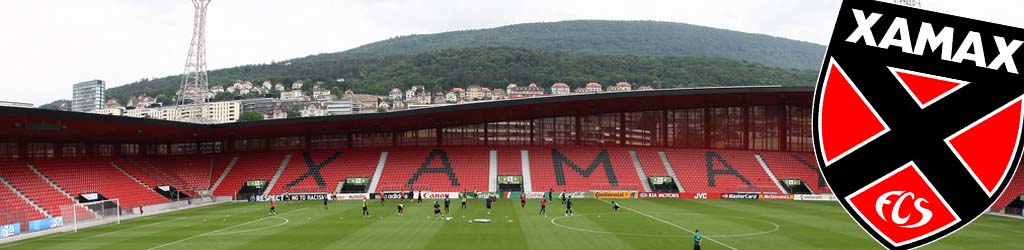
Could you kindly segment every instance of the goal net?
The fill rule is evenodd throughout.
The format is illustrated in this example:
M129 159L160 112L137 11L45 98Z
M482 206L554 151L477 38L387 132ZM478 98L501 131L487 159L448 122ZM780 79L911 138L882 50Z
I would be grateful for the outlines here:
M64 222L63 232L72 231L76 232L81 228L89 227L112 223L120 224L122 212L119 199L98 201L61 206L61 210Z

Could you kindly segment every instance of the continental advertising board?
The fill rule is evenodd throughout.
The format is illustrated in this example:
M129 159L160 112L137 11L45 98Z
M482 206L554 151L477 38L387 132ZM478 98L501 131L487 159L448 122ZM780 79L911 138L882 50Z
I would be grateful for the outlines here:
M636 192L620 191L605 191L603 192L594 192L594 198L605 199L628 199L635 198L636 196Z

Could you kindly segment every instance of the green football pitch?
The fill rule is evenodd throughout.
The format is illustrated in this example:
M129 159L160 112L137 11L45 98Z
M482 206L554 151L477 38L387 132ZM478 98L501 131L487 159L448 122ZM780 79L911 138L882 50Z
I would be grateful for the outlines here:
M397 216L396 201L388 201L383 207L378 200L370 203L371 218L362 218L358 201L332 202L326 212L318 201L279 203L277 216L267 216L267 203L234 203L214 205L125 221L68 233L53 234L0 245L0 249L191 249L436 249L457 250L480 249L692 249L692 230L697 229L706 236L703 249L880 249L880 245L868 237L836 203L807 201L681 200L617 200L624 208L614 213L606 200L581 199L574 201L575 215L566 217L558 200L549 204L547 216L538 215L538 200L531 200L526 208L520 208L518 200L498 200L491 215L486 214L482 200L471 200L467 210L462 210L454 199L449 221L434 219L430 200L420 206L407 202L405 216ZM1024 221L986 215L957 233L925 247L925 249L1018 249L1024 246ZM491 223L469 223L477 218L489 218Z

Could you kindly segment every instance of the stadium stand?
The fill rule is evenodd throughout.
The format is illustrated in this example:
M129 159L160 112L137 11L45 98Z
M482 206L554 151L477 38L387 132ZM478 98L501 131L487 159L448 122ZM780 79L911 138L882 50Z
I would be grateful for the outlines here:
M756 160L752 151L721 150L687 149L665 149L666 154L675 171L683 188L688 192L708 192L719 193L742 192L770 192L777 193L781 192Z
M234 196L241 187L249 180L264 180L269 181L274 175L287 154L287 152L257 152L253 153L238 154L239 158L232 170L231 170L217 189L213 191L213 195L226 196ZM301 156L297 158L293 155L290 161L300 160ZM232 157L223 157L227 159Z
M9 164L5 164L3 168L4 171L0 173L10 184L19 190L30 199L34 201L41 207L48 212L55 215L60 214L62 206L72 205L76 202L62 193L48 183L28 167L26 163L13 163Z
M515 148L510 147L506 148L496 148L497 154L497 158L498 176L520 176L523 174L522 161L521 148Z
M152 187L160 185L170 185L190 196L194 196L196 194L191 190L186 188L184 184L179 180L172 177L164 172L159 171L155 166L145 159L141 158L126 158L121 161L115 161L118 165L137 178L145 180L147 179L152 181L155 183L145 182Z
M599 190L644 190L626 148L574 147L551 148L537 147L529 148L530 167L533 190L565 190L573 192Z
M403 191L407 189L425 189L436 192L460 192L464 190L488 190L489 149L484 147L454 147L445 149L433 148L418 148L388 149L389 154L380 180L376 191ZM448 165L444 165L447 159Z
M1019 199L1024 193L1024 173L1019 166L1007 187L1002 196L998 198L991 208L992 211L1000 211L1004 208L1015 199Z
M156 186L165 184L164 182L159 180L148 173L142 169L135 166L125 159L113 159L111 162L124 171L133 177L139 180L151 188Z
M110 199L119 198L122 207L134 207L168 202L169 201L154 191L149 189L132 179L127 175L119 171L111 164L112 158L78 158L74 159L41 160L32 162L38 169L63 189L72 195L76 196L84 193L97 192Z
M16 223L24 221L45 218L45 215L37 210L29 203L17 195L14 190L11 189L5 185L0 185L0 205L2 205L4 211L0 215L0 225L4 225Z
M307 193L311 192L326 193L334 192L339 183L350 177L362 177L367 178L372 177L380 154L379 150L333 150L329 151L293 152L292 158L276 184L270 190L270 194L295 193ZM315 175L319 175L323 182L319 184Z
M813 154L809 153L775 152L759 152L766 164L775 175L778 180L793 179L800 179L813 193L831 193L831 192L820 172Z
M203 155L189 157L187 156L177 156L155 157L140 159L140 161L151 166L157 174L164 176L168 176L178 189L184 191L191 196L196 196L198 190L208 190L212 185L211 176L219 176L219 173L213 173L213 162L215 157Z
M658 155L660 149L650 148L637 148L633 151L635 151L643 169L644 173L648 176L669 176L667 170Z

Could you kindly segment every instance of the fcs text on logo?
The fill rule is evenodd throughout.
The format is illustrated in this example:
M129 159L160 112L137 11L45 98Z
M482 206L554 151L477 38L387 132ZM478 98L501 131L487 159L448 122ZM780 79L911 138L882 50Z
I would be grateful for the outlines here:
M932 214L931 210L923 207L923 203L929 203L925 198L915 198L914 192L898 191L890 191L878 197L875 207L876 212L881 219L885 221L894 223L904 228L916 228L928 223L931 220ZM921 219L916 223L909 225L904 225L909 221L910 215L900 217L902 204L909 198L909 202L913 202L913 206L921 216ZM898 196L894 204L890 198L894 196ZM887 214L882 211L888 209L892 212Z

